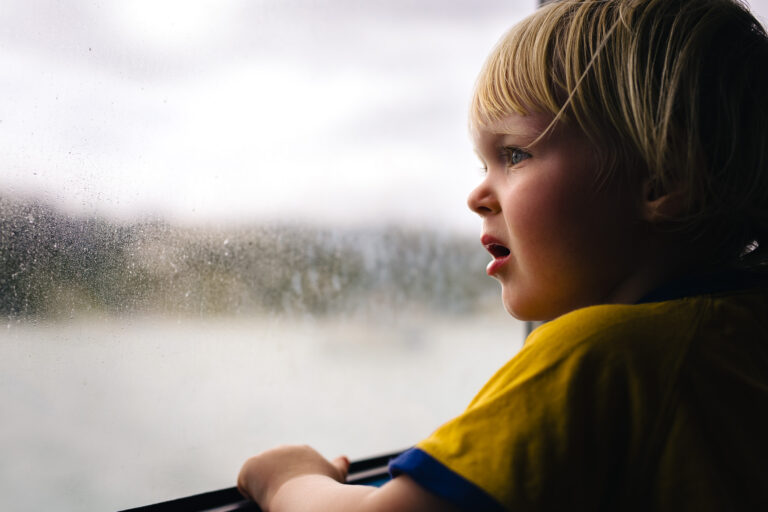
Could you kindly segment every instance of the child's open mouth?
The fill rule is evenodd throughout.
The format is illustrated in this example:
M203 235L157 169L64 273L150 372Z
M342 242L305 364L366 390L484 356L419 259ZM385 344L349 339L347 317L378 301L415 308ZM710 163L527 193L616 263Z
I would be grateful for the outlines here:
M501 258L510 255L510 250L504 246L499 244L492 244L487 246L487 250L496 258Z
M511 253L510 249L501 243L500 241L489 235L483 235L481 242L486 249L494 258L488 265L486 269L487 274L492 276L502 266L507 262Z

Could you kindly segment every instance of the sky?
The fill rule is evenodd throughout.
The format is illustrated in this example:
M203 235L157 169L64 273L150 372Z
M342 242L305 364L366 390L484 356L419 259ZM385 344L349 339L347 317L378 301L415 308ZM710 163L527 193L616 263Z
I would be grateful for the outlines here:
M506 29L536 8L536 0L75 0L4 0L0 18L0 144L4 149L0 167L0 196L35 198L74 213L129 219L160 217L183 223L294 221L334 224L402 223L477 232L480 223L465 207L466 196L481 176L467 132L467 107L476 75L487 53ZM751 2L758 15L768 16L768 0Z
M0 171L0 195L36 198L73 212L130 219L157 216L186 223L279 220L353 224L401 222L472 230L477 224L465 205L465 197L479 177L477 161L468 138L466 112L472 85L484 58L504 30L535 8L533 1L420 0L73 0L5 0L0 17L0 143L4 149Z

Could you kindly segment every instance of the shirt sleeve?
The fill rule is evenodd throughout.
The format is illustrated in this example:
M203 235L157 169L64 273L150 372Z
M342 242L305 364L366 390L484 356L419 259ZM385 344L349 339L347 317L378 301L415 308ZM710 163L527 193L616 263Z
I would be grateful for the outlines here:
M391 461L389 466L390 474L395 477L401 474L407 474L422 487L434 494L456 505L463 510L468 510L482 512L503 512L504 508L480 487L451 470L422 450L417 448L412 448Z

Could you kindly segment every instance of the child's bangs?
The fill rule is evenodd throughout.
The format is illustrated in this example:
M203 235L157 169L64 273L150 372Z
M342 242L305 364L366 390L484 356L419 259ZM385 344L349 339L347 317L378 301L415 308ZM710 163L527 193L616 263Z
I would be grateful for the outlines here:
M515 26L502 38L488 58L478 78L470 110L471 122L483 126L499 120L513 113L523 115L534 112L558 114L563 102L556 89L552 67L551 44L554 25L549 17L534 15Z

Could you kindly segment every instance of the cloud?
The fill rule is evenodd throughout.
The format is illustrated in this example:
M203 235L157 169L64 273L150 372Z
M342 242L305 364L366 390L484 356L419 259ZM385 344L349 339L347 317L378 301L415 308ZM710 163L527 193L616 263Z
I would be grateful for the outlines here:
M484 56L503 30L527 11L514 2L434 1L222 1L116 0L61 2L50 0L9 0L0 15L0 94L9 101L1 120L0 141L6 149L0 187L35 190L78 209L106 211L119 216L149 210L178 217L281 215L287 210L306 218L348 218L346 204L368 205L368 212L357 208L357 218L389 218L422 209L421 217L449 215L442 209L463 203L464 191L437 195L434 184L449 172L462 172L474 163L466 136L466 107L474 78ZM443 189L467 183L453 178Z

